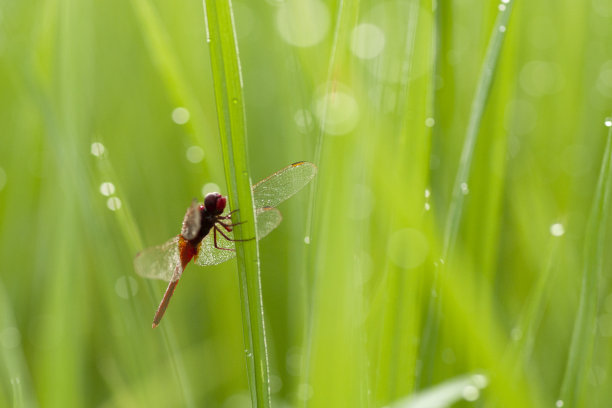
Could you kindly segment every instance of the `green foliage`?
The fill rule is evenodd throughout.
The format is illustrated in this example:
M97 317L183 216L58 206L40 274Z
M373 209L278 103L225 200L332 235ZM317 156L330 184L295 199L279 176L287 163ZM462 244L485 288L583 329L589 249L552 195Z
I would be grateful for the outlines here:
M607 1L567 2L436 2L415 0L231 2L241 65L226 46L233 43L227 1L210 2L206 20L201 2L0 1L0 363L0 407L231 407L250 406L253 397L264 407L269 387L272 406L345 407L494 406L504 407L603 406L612 399L612 298L609 279L611 135L603 122L612 112L612 9ZM165 288L164 282L148 281L134 274L132 260L138 251L176 235L190 199L217 188L248 223L237 235L253 233L248 181L255 182L295 161L310 160L320 168L312 185L279 207L285 217L280 227L259 243L247 242L244 257L211 268L188 265L161 325L153 330L150 322Z

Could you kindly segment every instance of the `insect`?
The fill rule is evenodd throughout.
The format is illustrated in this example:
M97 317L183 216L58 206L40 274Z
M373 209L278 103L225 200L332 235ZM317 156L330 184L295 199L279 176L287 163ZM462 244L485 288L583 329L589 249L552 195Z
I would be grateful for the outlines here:
M187 264L193 259L197 265L204 266L219 264L235 257L233 227L239 224L232 222L232 216L237 210L226 212L227 198L218 193L208 193L201 205L195 199L186 212L180 234L161 245L145 249L135 257L134 264L136 272L143 277L168 281L168 286L155 314L152 326L154 328L159 325L180 278ZM262 239L278 226L282 219L280 212L274 207L292 196L304 187L316 175L317 167L311 163L302 161L289 165L254 185L252 189L255 208L257 239Z

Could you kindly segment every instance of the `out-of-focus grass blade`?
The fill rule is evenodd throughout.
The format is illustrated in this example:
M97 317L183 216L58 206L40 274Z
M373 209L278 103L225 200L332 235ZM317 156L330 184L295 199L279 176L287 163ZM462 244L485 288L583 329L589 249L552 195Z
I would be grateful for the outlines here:
M481 389L487 386L488 380L486 376L482 374L471 374L456 377L435 386L430 387L419 392L404 399L391 403L387 408L443 408L448 407L452 404L463 399L474 400L478 398Z
M560 393L560 400L571 407L581 406L580 402L582 397L591 362L596 332L596 317L598 301L598 276L603 273L604 249L605 237L610 215L610 195L612 191L612 128L609 128L604 155L585 237L584 252L584 263L579 307L574 326L567 364Z
M187 132L194 137L194 144L203 145L203 136L207 130L206 124L202 121L200 113L202 109L197 97L193 93L190 86L185 81L184 70L181 65L180 60L175 51L163 22L158 15L152 3L144 0L132 0L136 15L141 24L144 38L148 46L152 58L155 62L165 83L167 91L177 104L183 104L196 112L191 118L195 132Z
M2 377L9 379L13 392L12 400L13 402L12 406L16 408L21 407L32 407L36 406L36 398L32 387L30 375L24 355L22 344L22 336L17 328L12 311L12 307L8 300L10 299L5 289L4 285L0 280L0 359L2 367L0 367L1 372L6 373ZM0 405L4 402L8 405L8 396L0 398Z
M224 165L227 184L229 190L230 209L240 209L236 222L243 222L234 232L234 238L245 241L237 243L236 248L242 309L242 318L248 376L253 407L270 407L270 391L268 362L261 283L258 243L256 239L250 239L256 236L254 209L247 156L246 128L243 89L234 24L233 12L229 1L208 0L204 2L207 31L207 40L210 46L210 53Z
M474 151L484 112L488 99L511 12L513 1L510 0L499 10L484 60L473 101L465 139L454 184L449 208L446 219L442 248L442 259L446 262L451 255L456 241L466 197L465 191L467 189ZM435 360L435 352L439 327L439 314L441 307L442 297L431 297L423 339L423 348L421 355L424 365L423 375L419 383L426 385L430 382L431 368ZM439 291L439 275L444 273L446 263L441 263L434 276L434 290Z

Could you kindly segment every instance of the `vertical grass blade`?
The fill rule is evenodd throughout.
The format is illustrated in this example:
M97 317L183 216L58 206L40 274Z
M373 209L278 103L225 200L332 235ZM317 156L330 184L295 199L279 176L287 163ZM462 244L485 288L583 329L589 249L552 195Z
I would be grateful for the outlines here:
M511 12L513 1L509 0L500 8L492 32L478 81L472 105L465 139L461 154L458 168L453 187L451 199L445 223L442 248L442 259L445 263L441 263L434 277L434 290L439 293L439 275L444 272L446 262L452 253L457 237L466 197L464 192L466 189L472 165L474 151L484 112L490 93ZM422 359L424 363L424 367L420 381L421 385L430 385L431 368L434 363L436 345L439 327L439 313L441 309L441 297L431 299L429 307L423 339ZM435 12L439 15L442 6L438 4Z
M610 214L609 203L612 190L612 128L609 129L604 155L585 237L583 273L579 307L574 326L567 364L560 392L560 399L566 406L575 407L580 406L580 399L583 394L586 378L585 374L589 371L593 350L596 331L596 318L598 299L598 276L603 273L604 247L604 241L606 229Z
M243 222L235 231L235 238L241 240L255 237L256 231L254 221L253 201L248 170L245 113L241 73L231 4L230 0L218 1L204 1L205 14L217 110L226 180L229 191L230 208L239 210L237 222ZM269 373L266 344L258 248L257 240L251 239L243 242L237 242L236 248L241 296L243 328L248 378L251 391L252 403L254 407L270 407Z

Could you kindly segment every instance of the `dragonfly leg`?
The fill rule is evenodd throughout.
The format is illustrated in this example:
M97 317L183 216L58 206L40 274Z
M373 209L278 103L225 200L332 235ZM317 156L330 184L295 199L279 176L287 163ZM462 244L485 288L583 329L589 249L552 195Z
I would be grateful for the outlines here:
M218 231L226 240L236 242L244 242L249 241L254 239L255 238L245 239L236 239L228 237L222 230L215 225L214 227L215 233L214 231L215 245L216 247L216 232ZM226 249L224 248L218 248L221 249Z
M222 235L229 241L234 241L228 237L215 225L214 227L213 236L214 247L217 249L231 251L235 251L234 249L230 248L224 248L219 246L217 242L217 230Z
M221 216L218 218L223 219L231 219L232 214L233 214L239 211L239 209L235 209L237 210L233 210L226 215L221 217Z
M224 229L231 233L233 227L237 225L243 224L247 221L244 221L236 223L227 224L221 221L217 220L216 222L224 227Z

